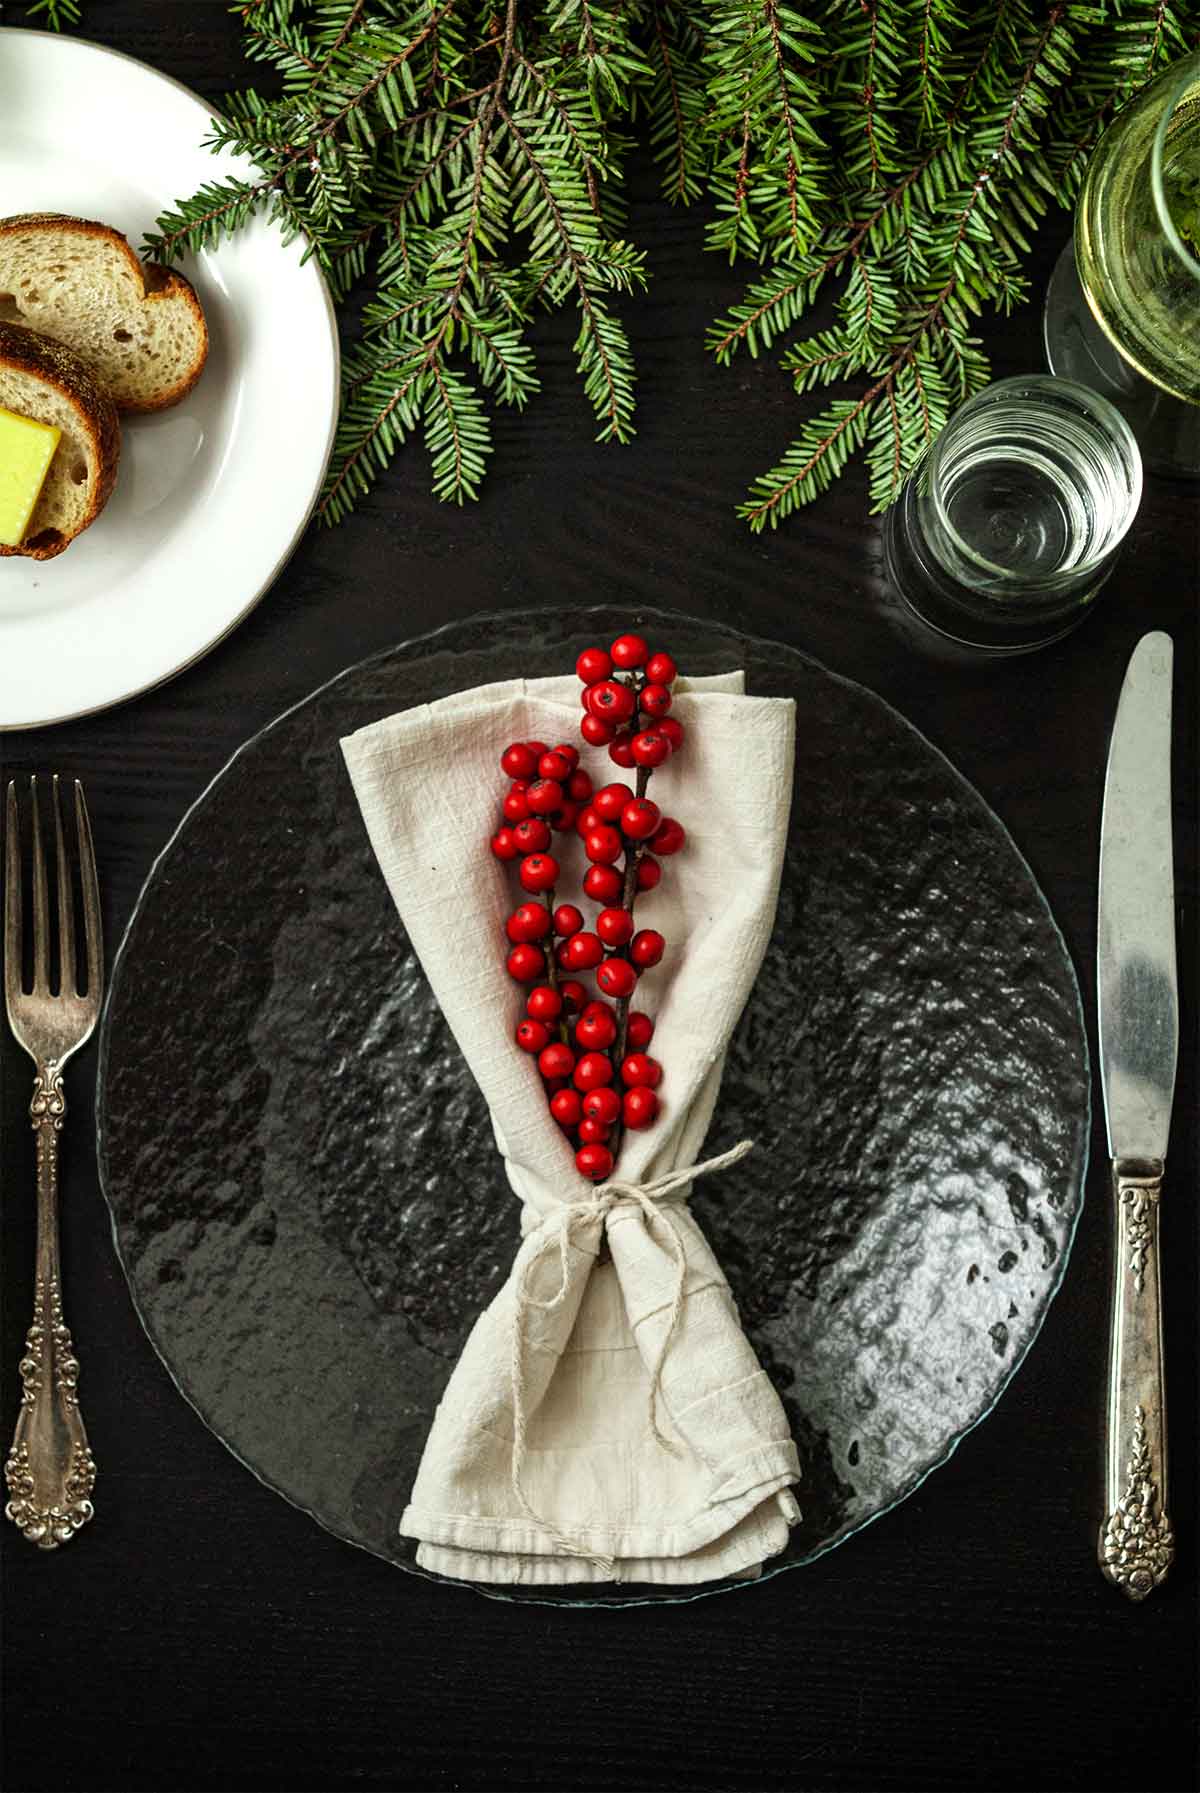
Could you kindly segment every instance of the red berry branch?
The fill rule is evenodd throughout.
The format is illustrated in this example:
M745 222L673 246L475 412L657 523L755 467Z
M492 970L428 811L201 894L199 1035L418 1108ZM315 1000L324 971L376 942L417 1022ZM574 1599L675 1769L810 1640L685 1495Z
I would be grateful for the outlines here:
M500 860L518 861L519 882L535 901L521 902L505 923L510 976L531 988L515 1035L518 1046L536 1057L552 1114L577 1145L576 1166L584 1177L601 1182L613 1172L623 1129L642 1130L658 1115L661 1066L645 1052L655 1030L650 1016L629 1007L641 973L661 961L666 943L658 930L636 927L634 911L638 894L656 887L663 875L659 857L674 854L684 845L684 829L646 796L653 770L683 745L684 730L669 714L676 665L667 653L652 653L642 637L626 633L605 650L591 647L580 654L575 668L583 684L581 735L590 746L605 746L617 767L636 770L636 790L617 782L596 791L573 746L514 742L501 755L501 769L512 782L502 801L503 821L490 846ZM555 901L561 867L550 851L553 831L579 833L590 865L581 888L600 909L590 930L578 905ZM579 975L590 973L602 995L590 1000Z

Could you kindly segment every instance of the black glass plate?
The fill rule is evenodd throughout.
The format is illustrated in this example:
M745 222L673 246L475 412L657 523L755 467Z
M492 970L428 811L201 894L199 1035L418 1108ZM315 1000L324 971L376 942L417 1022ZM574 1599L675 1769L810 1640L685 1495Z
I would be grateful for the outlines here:
M214 1431L255 1474L344 1539L420 1573L397 1527L438 1399L474 1317L504 1280L518 1242L518 1207L502 1174L483 1105L408 944L372 855L339 750L339 737L388 713L499 677L561 673L590 640L607 640L639 618L595 610L491 617L449 627L349 670L247 743L190 812L151 873L123 942L104 1018L98 1108L102 1175L120 1253L144 1325L179 1387ZM731 1050L707 1153L753 1136L759 1149L734 1172L697 1187L693 1206L730 1278L749 1337L783 1397L804 1464L803 1519L772 1570L810 1561L907 1496L989 1410L1027 1352L1062 1276L1082 1197L1090 1105L1087 1050L1076 981L1061 938L1031 873L995 816L938 752L880 699L791 650L686 618L639 613L644 629L694 675L744 666L750 691L797 698L797 761L786 870L774 938ZM583 1596L604 1603L695 1596L621 1586Z

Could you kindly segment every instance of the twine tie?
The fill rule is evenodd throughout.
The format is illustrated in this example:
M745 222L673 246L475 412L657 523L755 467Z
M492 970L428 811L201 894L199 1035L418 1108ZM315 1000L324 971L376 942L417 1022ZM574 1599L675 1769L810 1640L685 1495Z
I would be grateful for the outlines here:
M693 1181L736 1164L753 1149L753 1141L744 1140L728 1151L694 1165L684 1166L642 1183L612 1179L598 1186L591 1197L577 1202L560 1204L531 1237L515 1283L511 1362L513 1442L511 1468L512 1489L522 1512L566 1554L591 1560L605 1578L615 1578L615 1561L563 1533L534 1509L523 1488L523 1473L526 1453L525 1366L528 1320L533 1311L549 1313L563 1305L571 1289L569 1250L575 1228L604 1218L622 1203L637 1204L652 1235L656 1226L665 1235L675 1268L668 1323L651 1368L648 1395L648 1424L651 1435L660 1446L678 1455L679 1447L662 1433L658 1423L658 1401L665 1362L682 1317L686 1293L687 1260L685 1243L666 1204L677 1201ZM537 1300L528 1289L533 1268L557 1245L561 1276L557 1292L548 1301Z

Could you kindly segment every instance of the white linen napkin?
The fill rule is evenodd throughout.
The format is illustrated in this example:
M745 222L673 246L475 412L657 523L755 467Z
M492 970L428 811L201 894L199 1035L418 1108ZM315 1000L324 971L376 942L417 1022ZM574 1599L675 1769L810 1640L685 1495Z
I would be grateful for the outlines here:
M508 1282L476 1323L441 1400L400 1531L419 1540L418 1562L440 1574L489 1583L561 1584L611 1580L685 1584L753 1573L782 1547L799 1511L789 1489L801 1472L782 1406L744 1335L726 1282L678 1187L654 1194L653 1181L697 1163L717 1096L727 1045L758 971L773 925L790 808L795 705L744 695L743 674L677 682L673 713L687 730L683 750L653 773L648 795L687 829L685 849L664 862L660 886L638 896L638 924L656 926L668 941L662 964L643 974L634 1002L656 1021L651 1053L662 1063L661 1111L651 1129L625 1134L608 1196L578 1176L571 1145L550 1115L535 1062L513 1042L523 997L506 973L503 920L525 893L488 848L506 785L498 758L510 741L576 742L597 786L624 778L603 751L578 744L579 688L573 677L493 683L383 720L341 742L378 863L441 1008L485 1097L510 1184L522 1201L523 1242ZM578 901L585 860L574 837L555 835L552 850L563 868L558 899ZM596 1261L606 1234L612 1261Z

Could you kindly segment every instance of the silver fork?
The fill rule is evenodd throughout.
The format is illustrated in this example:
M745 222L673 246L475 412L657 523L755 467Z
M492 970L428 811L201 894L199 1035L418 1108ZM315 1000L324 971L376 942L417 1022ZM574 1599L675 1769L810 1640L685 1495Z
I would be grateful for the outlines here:
M53 811L57 861L59 989L53 994L50 979L51 924L36 777L31 780L33 990L23 988L21 850L16 785L10 781L7 793L4 962L5 1003L12 1034L35 1062L34 1090L29 1112L36 1139L37 1237L33 1317L19 1369L23 1387L22 1403L4 1473L10 1496L5 1512L29 1541L48 1551L68 1542L93 1515L91 1495L97 1473L77 1399L79 1367L63 1314L58 1219L58 1143L66 1108L62 1067L91 1034L99 1012L103 981L103 950L94 852L82 785L74 783L86 955L87 994L77 988L74 904L59 799L59 777L53 776Z

